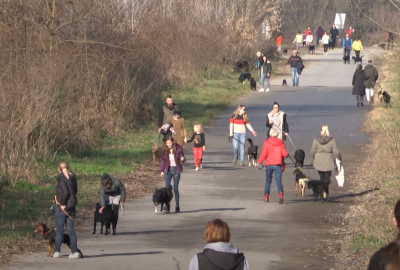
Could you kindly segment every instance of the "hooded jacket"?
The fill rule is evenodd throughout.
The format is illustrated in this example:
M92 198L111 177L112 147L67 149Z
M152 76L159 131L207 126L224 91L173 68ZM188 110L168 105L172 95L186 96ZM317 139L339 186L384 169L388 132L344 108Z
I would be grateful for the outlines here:
M70 173L69 178L65 177L63 173L59 173L61 174L57 177L56 192L56 196L57 200L60 205L65 205L65 210L70 210L74 209L78 202L77 196L77 189L78 189L76 176L72 173Z
M353 76L353 80L352 83L353 87L352 94L355 95L365 95L365 81L367 78L365 74L364 70L360 69L361 70L356 70Z
M176 166L176 168L180 174L183 170L182 162L183 164L185 161L185 159L181 160L184 155L183 151L180 145L175 143L174 145L173 143L173 147L175 147L174 155ZM169 155L164 153L160 156L160 159L159 172L164 172L165 174L169 172L170 168L170 164Z
M320 39L321 39L324 34L324 29L323 31L322 27L319 27L316 33L317 38Z
M314 167L319 171L330 171L334 170L335 166L335 159L337 158L341 161L341 157L335 141L332 137L322 136L314 139L311 149L311 155L314 160Z
M203 252L199 253L192 257L189 266L189 270L221 270L219 269L228 270L248 270L249 268L248 263L243 254L230 243L222 242L217 242L215 243L209 243L204 247Z
M122 182L117 178L110 176L111 180L111 185L109 189L104 188L104 186L100 184L100 202L101 206L104 206L105 204L105 199L106 201L105 195L112 196L116 196L121 195L120 200L121 202L125 202L126 198L126 191L124 186Z
M282 140L277 138L269 138L264 142L263 146L262 151L258 160L258 164L262 164L265 159L265 161L264 166L273 165L280 165L282 166L282 170L284 169L283 164L283 158L287 157L288 156L288 152L286 151L285 146Z
M363 50L363 48L362 44L360 40L355 40L352 45L352 49L355 51L359 51Z
M378 77L378 72L376 68L371 64L367 64L364 69L364 72L367 80L365 80L365 87L368 88L373 88L376 81L377 81Z

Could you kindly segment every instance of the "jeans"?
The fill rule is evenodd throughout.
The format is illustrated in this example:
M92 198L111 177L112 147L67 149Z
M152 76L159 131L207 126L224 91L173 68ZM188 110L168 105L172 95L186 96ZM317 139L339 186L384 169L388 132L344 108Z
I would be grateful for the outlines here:
M320 181L324 182L326 185L325 184L325 189L323 190L326 194L327 196L329 193L329 183L331 176L331 172L333 171L318 171L318 172L320 176Z
M332 36L331 46L333 47L331 47L333 50L336 44L336 38L334 38Z
M344 56L348 56L348 58L349 60L347 61L350 61L351 51L350 49L344 49Z
M74 228L74 222L63 212L62 211L59 205L57 205L55 212L55 222L57 230L56 231L55 241L54 252L60 252L60 248L62 243L64 232L64 223L67 230L70 239L71 247L71 253L73 253L77 252L77 239L76 234ZM75 218L76 214L76 212L75 208L73 209L64 211L73 218Z
M240 162L243 163L244 161L244 152L246 137L246 133L238 133L234 132L233 141L232 139L233 146L233 150L234 158L237 159L238 157L238 152L240 146Z
M360 51L355 51L357 50L354 51L357 59L360 57Z
M324 48L324 52L325 54L328 50L329 44L323 44Z
M374 89L373 87L371 88L367 88L365 89L366 93L366 96L367 102L370 102L371 98L373 98L374 94Z
M260 87L263 88L264 88L264 80L266 80L267 88L270 88L270 80L268 76L264 73L261 73L260 83Z
M361 102L362 103L363 103L363 99L364 95L356 95L357 104Z
M278 193L278 195L281 191L283 196L283 188L281 180L282 172L282 166L280 165L269 165L265 167L266 177L265 187L264 191L264 195L269 194L270 192L270 188L272 180L272 176L273 172L275 176L275 180L277 187Z
M173 187L175 199L176 206L179 206L179 192L178 188L180 179L180 173L177 169L176 167L170 167L170 168L169 172L165 174L165 180L164 178L165 183L165 187L167 188L171 185L171 181L173 177Z
M296 50L299 55L300 52L300 48L302 47L302 43L300 43L296 42L295 46L296 44Z
M299 77L297 69L297 67L291 67L292 80L292 84L294 85L298 85L299 83Z

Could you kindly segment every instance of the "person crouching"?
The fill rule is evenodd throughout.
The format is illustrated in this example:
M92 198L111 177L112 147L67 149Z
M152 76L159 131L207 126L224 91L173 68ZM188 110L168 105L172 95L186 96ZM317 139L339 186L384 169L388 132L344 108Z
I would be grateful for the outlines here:
M259 169L262 169L262 164L265 159L264 167L265 165L266 179L264 194L264 198L265 202L269 202L269 198L270 188L272 180L272 174L274 174L279 196L279 204L283 204L283 188L281 179L284 169L283 158L287 157L288 153L282 140L277 138L278 134L276 130L272 129L270 131L270 137L264 142L263 146L262 151L258 160Z

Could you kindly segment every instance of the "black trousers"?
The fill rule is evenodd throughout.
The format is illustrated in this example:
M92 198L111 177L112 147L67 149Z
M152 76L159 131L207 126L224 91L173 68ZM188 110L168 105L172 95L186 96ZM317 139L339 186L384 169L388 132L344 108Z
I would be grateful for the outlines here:
M320 176L320 181L324 182L326 184L324 190L324 191L328 196L329 192L329 183L331 176L331 172L333 171L318 171L318 172Z

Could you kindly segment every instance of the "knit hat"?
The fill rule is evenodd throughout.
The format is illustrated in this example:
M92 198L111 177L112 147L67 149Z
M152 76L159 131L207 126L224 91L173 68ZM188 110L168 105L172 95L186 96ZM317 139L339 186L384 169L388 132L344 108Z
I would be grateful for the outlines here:
M181 112L178 110L174 110L173 114L176 115L181 115Z

